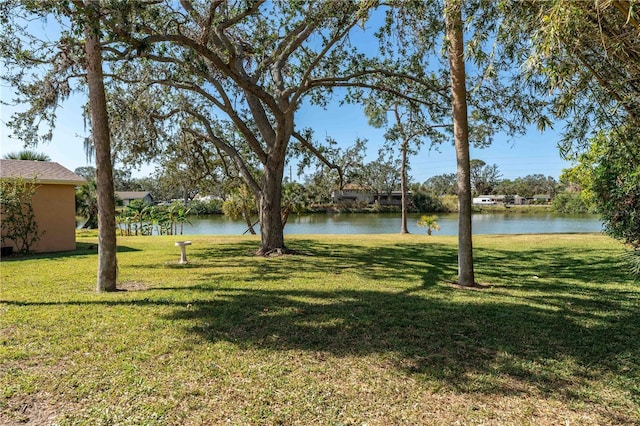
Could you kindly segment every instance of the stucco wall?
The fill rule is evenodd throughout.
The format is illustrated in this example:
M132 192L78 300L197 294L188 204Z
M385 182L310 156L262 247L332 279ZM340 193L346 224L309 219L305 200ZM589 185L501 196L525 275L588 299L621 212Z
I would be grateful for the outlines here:
M39 229L45 231L37 245L35 251L40 252L48 252L70 250L75 250L76 246L75 237L75 230L76 226L75 215L75 188L71 185L41 185L33 199L33 207L38 223Z
M41 237L34 248L33 252L50 252L72 250L76 249L75 234L76 223L75 218L75 187L70 185L38 184L37 191L32 200L32 204ZM11 245L8 241L3 245Z

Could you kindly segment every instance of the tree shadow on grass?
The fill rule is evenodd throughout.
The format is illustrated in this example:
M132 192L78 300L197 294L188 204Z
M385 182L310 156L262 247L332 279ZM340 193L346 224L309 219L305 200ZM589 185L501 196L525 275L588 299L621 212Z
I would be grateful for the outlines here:
M500 394L527 393L530 389L517 383L532 385L542 393L557 392L570 399L589 400L579 390L600 374L620 377L627 384L640 380L640 316L638 291L614 283L629 281L626 272L614 254L597 250L572 253L562 249L476 249L477 271L491 286L474 297L455 298L458 290L442 285L455 277L457 252L451 246L432 243L424 245L398 244L371 248L341 243L322 243L312 240L296 240L292 245L311 256L290 256L253 263L235 288L207 287L207 282L215 282L216 273L207 272L200 277L197 291L215 291L220 299L196 301L190 309L179 309L169 318L189 321L188 331L210 341L230 341L242 347L287 350L325 351L341 356L379 353L393 355L397 367L411 374L437 381L456 390ZM280 283L309 274L326 277L328 283L335 274L358 274L382 285L371 290L322 287L318 290L269 288L268 282ZM202 250L201 255L226 266L247 268L246 259L235 257L221 247L214 251ZM418 284L412 289L380 290L391 279ZM619 392L631 392L631 399L640 405L640 388L619 388ZM259 289L251 289L252 282L268 283ZM505 377L511 380L481 380L488 377ZM622 414L612 422L629 421Z
M527 383L542 392L557 392L574 399L576 381L585 384L599 374L640 376L640 369L635 360L640 356L640 313L636 310L621 311L613 309L596 324L588 325L571 313L556 309L547 309L526 304L480 300L457 303L442 297L431 297L418 289L404 292L358 291L258 290L236 289L218 290L219 300L197 301L188 309L178 309L168 318L190 323L188 331L206 340L232 342L240 347L279 350L325 351L339 356L387 354L395 361L396 367L410 374L436 381L456 391L496 394L523 394L531 390L526 386L519 388L513 383ZM481 381L486 375L513 379L507 381L493 380ZM457 290L443 288L442 292L453 292Z
M303 255L264 259L251 255L255 242L195 248L191 253L202 265L186 270L189 278L187 286L150 288L142 300L70 302L66 303L172 307L165 319L178 321L190 333L210 342L229 341L241 348L283 351L295 350L330 353L337 356L362 356L381 354L404 373L454 391L504 395L525 394L533 389L541 393L553 393L570 400L591 403L590 395L582 391L593 381L614 378L609 385L616 395L627 393L634 404L640 405L640 308L640 295L628 287L614 284L627 281L625 271L612 253L595 250L572 253L562 249L476 249L477 272L492 286L479 292L464 293L443 284L455 276L457 251L449 245L400 243L372 247L343 243L326 243L298 238L290 244ZM373 288L349 287L349 281L341 276L341 287L331 286L332 277L342 274L367 277ZM638 413L618 413L611 409L611 423L633 423ZM164 298L164 291L185 291L191 303ZM308 277L325 279L328 285L302 284Z
M449 281L454 278L456 273L457 251L449 245L433 243L419 246L415 244L397 244L363 248L361 245L341 243L324 243L309 239L296 239L289 244L298 254L265 259L255 258L251 249L255 249L255 242L199 248L193 251L193 256L206 260L206 267L243 268L242 281L246 283L257 282L290 280L303 275L314 275L324 277L329 283L334 276L346 273L354 273L372 280L383 281L387 279L402 280L409 280L429 286L441 281ZM199 278L215 280L223 278L232 280L234 275L208 271Z
M98 252L98 245L95 243L89 243L77 242L75 250L64 251L58 252L42 253L20 254L2 258L2 261L19 261L35 259L59 259L73 257L92 255L96 255ZM123 253L140 251L140 250L132 247L124 246L117 246L117 253Z

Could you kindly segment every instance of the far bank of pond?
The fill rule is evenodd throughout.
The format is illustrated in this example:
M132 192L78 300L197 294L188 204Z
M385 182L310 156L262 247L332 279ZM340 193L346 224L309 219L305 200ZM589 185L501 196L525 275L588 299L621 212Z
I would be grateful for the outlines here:
M602 221L595 215L570 215L553 213L517 214L495 213L474 213L473 218L473 234L528 234L551 233L590 233L602 231ZM386 234L399 233L401 228L401 218L399 213L374 214L370 213L337 213L333 214L319 214L291 215L285 228L285 234ZM246 224L240 220L233 220L221 215L189 217L190 224L184 224L184 234L209 235L241 235L247 230ZM457 235L458 214L437 214L440 231L435 231L433 235ZM409 232L419 234L427 232L416 225L421 214L410 214L408 220ZM260 232L257 225L255 231Z

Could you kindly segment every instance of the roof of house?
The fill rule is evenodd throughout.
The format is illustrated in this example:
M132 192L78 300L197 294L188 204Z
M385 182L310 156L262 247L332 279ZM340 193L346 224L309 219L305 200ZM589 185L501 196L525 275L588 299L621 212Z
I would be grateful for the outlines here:
M46 184L57 184L80 185L86 182L84 178L76 174L57 163L53 162L37 161L0 159L0 178L14 178L35 179L37 183Z
M115 191L116 194L120 199L125 200L142 199L146 197L147 195L151 196L150 192L146 191Z

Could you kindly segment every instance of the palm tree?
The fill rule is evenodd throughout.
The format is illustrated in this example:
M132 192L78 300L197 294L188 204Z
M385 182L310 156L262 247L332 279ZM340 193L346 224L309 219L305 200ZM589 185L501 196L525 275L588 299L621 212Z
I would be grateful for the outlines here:
M85 229L94 229L98 228L98 214L97 191L97 185L95 180L91 180L80 187L76 192L76 210L78 215L87 219L83 227Z
M437 216L433 215L429 216L430 215L422 215L416 224L420 227L427 228L427 233L429 236L432 235L432 231L436 231L441 228L437 222Z
M180 235L184 234L183 233L183 228L185 223L191 224L191 223L188 218L188 216L190 212L190 208L186 208L185 204L180 204L177 209L176 224L176 235L177 233L177 229L178 223L180 226Z
M51 161L51 158L46 154L30 150L21 150L23 151L7 153L4 157L6 159L19 160L40 161L44 161L46 162Z
M255 204L255 199L246 185L243 184L236 188L229 198L223 202L222 208L223 214L236 220L241 214L247 225L247 231L253 235L257 234L254 228L255 223L252 222L251 213L256 210Z

